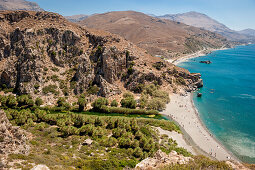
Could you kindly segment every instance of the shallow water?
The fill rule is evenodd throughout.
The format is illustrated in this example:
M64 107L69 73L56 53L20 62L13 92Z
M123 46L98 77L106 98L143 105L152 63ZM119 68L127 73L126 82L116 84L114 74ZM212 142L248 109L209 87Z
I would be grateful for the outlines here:
M194 102L200 113L200 117L210 131L221 141L224 146L235 154L242 161L250 163L255 163L255 45L250 45L246 46L241 46L231 49L216 51L208 55L188 60L177 65L187 69L193 73L201 72L204 83L204 87L199 90L203 94L202 98L198 98L194 94ZM213 64L203 64L198 61L211 60Z

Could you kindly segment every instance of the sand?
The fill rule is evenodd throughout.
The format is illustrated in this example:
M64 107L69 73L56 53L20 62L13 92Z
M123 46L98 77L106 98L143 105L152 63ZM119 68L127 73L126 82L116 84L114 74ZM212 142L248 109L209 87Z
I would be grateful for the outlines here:
M195 155L199 154L194 150L193 146L192 146L186 142L183 135L175 131L171 131L163 130L162 128L158 127L155 128L159 131L160 135L162 135L164 134L168 135L169 138L171 138L177 142L179 148L180 147L184 148L188 151L194 155Z
M187 55L177 59L168 59L167 61L171 63L176 65L182 62L184 62L190 59L199 57L204 56L214 51L222 50L226 50L228 48L221 48L219 49L207 49L201 50L195 53Z
M169 104L167 104L166 110L161 113L166 115L178 123L182 130L184 134L186 141L184 148L188 149L191 148L186 145L192 145L194 151L198 154L202 154L218 160L228 160L232 159L233 160L238 161L233 155L233 154L226 150L210 133L201 121L198 115L198 113L194 105L191 97L191 93L187 93L187 94L183 96L178 94L172 94L170 97L171 100ZM178 142L182 144L182 141L174 139Z

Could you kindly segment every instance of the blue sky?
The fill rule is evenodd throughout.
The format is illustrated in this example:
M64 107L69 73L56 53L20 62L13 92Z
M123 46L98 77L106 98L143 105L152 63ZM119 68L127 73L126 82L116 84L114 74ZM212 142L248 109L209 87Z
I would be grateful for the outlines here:
M133 10L149 14L159 15L180 13L192 11L200 12L206 14L211 17L226 25L232 29L239 30L249 28L255 29L255 0L30 0L38 3L44 10L55 12L64 15L88 14L101 13L113 11Z

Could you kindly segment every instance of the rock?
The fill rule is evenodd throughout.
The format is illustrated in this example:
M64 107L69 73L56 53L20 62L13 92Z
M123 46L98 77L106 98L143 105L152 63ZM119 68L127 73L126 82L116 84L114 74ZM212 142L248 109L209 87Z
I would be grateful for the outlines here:
M200 79L196 82L195 81L195 85L198 89L199 88L203 87L203 81L204 80Z
M202 93L197 93L197 97L202 97Z
M171 164L187 164L193 158L189 157L185 157L182 155L177 155L179 154L175 151L173 151L168 155L160 150L156 152L153 158L147 158L142 161L136 165L135 169L140 170L154 169L158 169L162 166L168 165Z
M30 170L51 170L45 165L37 165Z
M209 60L207 61L200 61L200 63L210 64L213 63Z
M90 139L86 139L83 144L84 145L91 145L93 142L94 141Z
M15 127L10 124L8 120L4 111L0 110L0 158L4 157L8 155L9 154L28 154L28 153L30 149L29 145L26 144L27 139L25 135L24 136L25 132L18 127ZM2 161L1 166L6 166L3 164L7 162L0 159L0 163Z

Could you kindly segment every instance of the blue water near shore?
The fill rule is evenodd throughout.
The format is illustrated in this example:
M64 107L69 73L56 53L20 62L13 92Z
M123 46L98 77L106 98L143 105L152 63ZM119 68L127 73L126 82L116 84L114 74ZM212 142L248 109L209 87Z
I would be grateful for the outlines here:
M255 163L255 45L249 45L247 46L241 46L231 49L216 51L206 56L195 58L179 64L178 66L188 69L192 73L201 73L204 83L204 87L199 90L203 94L202 98L198 98L194 94L194 103L198 110L202 120L206 126L224 146L238 157L242 161L249 163ZM208 60L212 61L212 64L208 64L198 63L203 60Z

